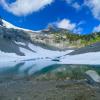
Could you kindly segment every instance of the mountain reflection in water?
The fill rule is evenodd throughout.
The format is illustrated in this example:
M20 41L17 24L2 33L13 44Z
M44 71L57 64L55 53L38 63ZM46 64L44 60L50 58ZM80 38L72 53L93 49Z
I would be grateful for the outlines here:
M55 70L59 70L58 68L65 70L63 69L68 68L70 69L72 66L73 68L76 67L80 67L80 66L84 67L88 66L90 68L94 68L92 67L99 69L100 69L100 66L99 65L95 66L97 65L93 66L95 65L91 66L93 65L89 66L91 65L59 65L58 66L57 61L46 60L42 59L43 60L33 60L18 62L4 62L0 63L0 79L6 79L10 78L8 79L12 78L10 79L15 78L19 78L31 76L36 74L37 73L42 73L46 72L44 73Z

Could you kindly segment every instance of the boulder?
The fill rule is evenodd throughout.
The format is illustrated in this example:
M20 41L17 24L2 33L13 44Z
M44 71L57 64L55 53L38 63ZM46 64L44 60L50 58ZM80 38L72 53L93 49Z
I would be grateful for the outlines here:
M86 79L88 80L88 83L93 85L96 84L100 84L100 76L99 75L96 71L92 70L89 70L85 72Z

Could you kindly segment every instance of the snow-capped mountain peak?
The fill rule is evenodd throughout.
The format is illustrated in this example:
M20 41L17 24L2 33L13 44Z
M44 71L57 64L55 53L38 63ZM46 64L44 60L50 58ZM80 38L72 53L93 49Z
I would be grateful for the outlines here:
M12 28L17 29L19 28L10 23L4 20L2 20L3 24L3 26L7 28Z
M14 25L9 22L8 22L5 20L0 18L0 26L8 28L19 29L20 30L33 32L41 32L39 31L35 31L31 30L18 27Z

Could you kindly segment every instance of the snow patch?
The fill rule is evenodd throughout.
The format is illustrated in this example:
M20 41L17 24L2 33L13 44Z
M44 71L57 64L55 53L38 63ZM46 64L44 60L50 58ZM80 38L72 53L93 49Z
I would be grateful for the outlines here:
M23 42L18 42L14 41L17 45L21 45L25 46L26 44Z
M21 47L19 47L20 51L20 52L24 53L25 56L20 56L14 53L8 53L0 51L0 62L14 61L18 61L32 59L42 59L40 58L45 59L47 58L54 59L57 57L62 56L69 53L73 51L74 50L60 51L54 51L41 48L43 47L36 46L30 43L29 42L28 46L30 49L35 51L37 52L33 52L28 49ZM20 44L19 42L18 44Z
M89 52L89 53L74 55L67 55L64 57L62 57L60 61L61 61L60 64L88 64L93 65L100 64L100 52Z

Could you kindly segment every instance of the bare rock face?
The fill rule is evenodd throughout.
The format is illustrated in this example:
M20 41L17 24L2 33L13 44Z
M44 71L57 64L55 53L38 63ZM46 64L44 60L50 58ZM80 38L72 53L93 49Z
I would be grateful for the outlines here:
M93 70L89 70L85 72L85 75L87 79L90 84L100 84L100 78L99 74L95 71Z

